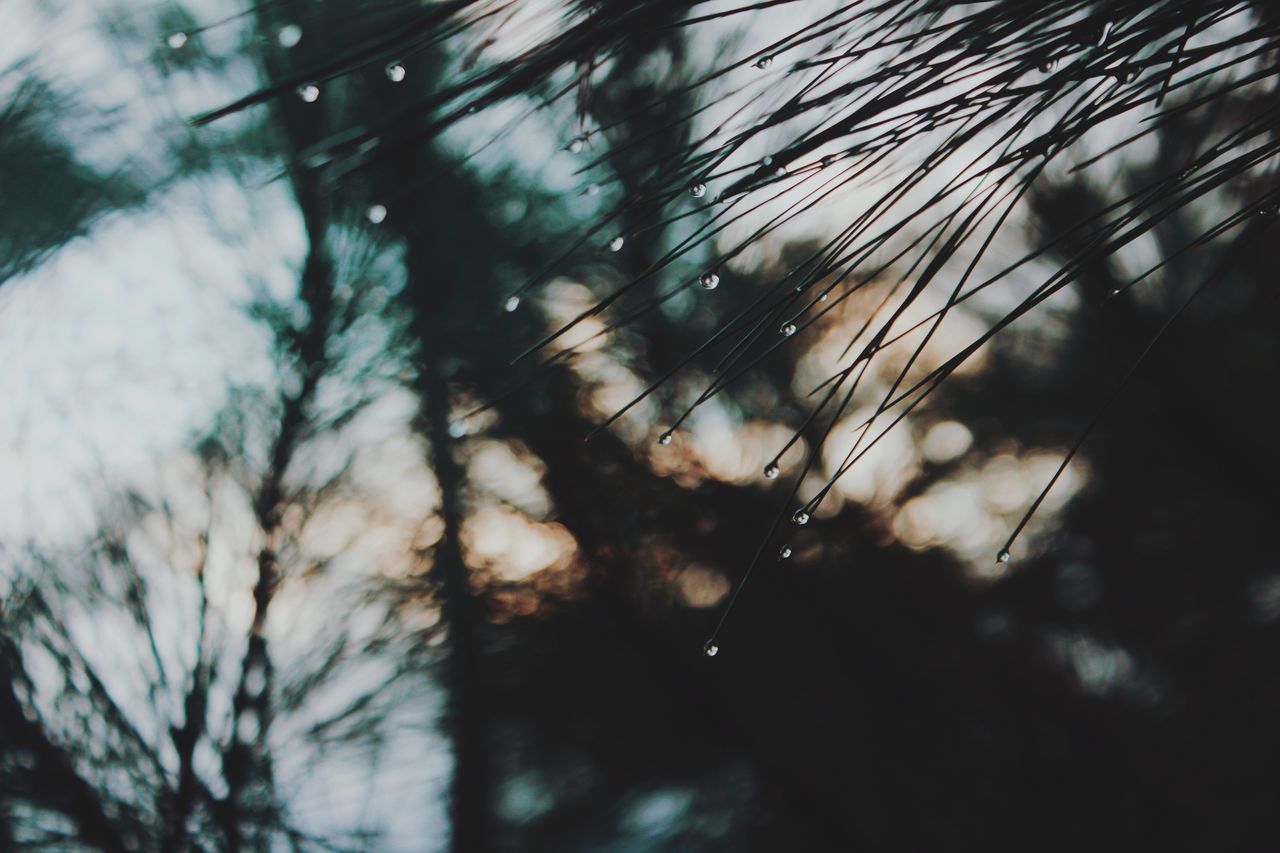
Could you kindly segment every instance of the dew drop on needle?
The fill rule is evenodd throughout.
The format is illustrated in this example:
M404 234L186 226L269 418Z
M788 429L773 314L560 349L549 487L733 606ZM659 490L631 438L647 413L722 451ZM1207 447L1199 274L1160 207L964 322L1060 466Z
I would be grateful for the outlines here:
M277 34L277 41L282 47L291 48L297 45L302 40L302 28L295 24L289 24L280 28Z

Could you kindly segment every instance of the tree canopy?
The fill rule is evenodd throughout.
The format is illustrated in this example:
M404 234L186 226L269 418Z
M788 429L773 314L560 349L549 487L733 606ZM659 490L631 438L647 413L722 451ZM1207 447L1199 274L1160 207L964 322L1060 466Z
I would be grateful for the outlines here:
M1278 216L1277 18L1270 4L1205 2L599 2L274 0L263 4L26 4L19 55L8 55L0 123L0 385L14 388L2 427L8 524L0 541L0 847L19 849L578 850L1103 849L1255 850L1270 842L1280 585L1274 534L1276 315L1269 244Z

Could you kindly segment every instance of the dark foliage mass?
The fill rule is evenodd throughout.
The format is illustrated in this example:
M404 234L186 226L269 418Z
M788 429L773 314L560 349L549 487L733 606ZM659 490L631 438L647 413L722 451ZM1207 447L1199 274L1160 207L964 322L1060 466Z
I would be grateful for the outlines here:
M169 187L282 189L303 242L289 293L254 283L247 313L265 340L274 379L220 391L218 414L190 439L178 477L104 483L94 532L72 544L6 543L0 618L0 847L18 849L893 850L1269 850L1278 780L1280 553L1275 537L1277 321L1272 248L1279 214L1276 10L1264 2L760 3L278 0L208 19L176 7L98 21L175 116L127 158L83 157L76 133L94 114L31 66L15 64L0 122L0 281L32 275L108 220L129 218ZM389 465L375 465L388 410L406 406Z

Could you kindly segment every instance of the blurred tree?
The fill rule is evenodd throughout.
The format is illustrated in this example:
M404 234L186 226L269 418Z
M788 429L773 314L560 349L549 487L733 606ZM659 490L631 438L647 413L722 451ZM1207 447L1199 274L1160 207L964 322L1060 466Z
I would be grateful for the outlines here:
M337 557L318 552L313 541L345 504L363 501L374 514L388 498L360 483L362 462L379 430L365 415L397 392L396 323L386 301L396 279L376 241L354 238L321 189L319 173L302 168L288 176L307 243L295 295L280 298L264 288L250 310L271 334L278 371L276 387L243 390L192 449L156 462L158 486L141 492L111 487L97 538L80 549L25 548L6 555L0 650L0 751L5 849L78 846L89 849L324 849L363 843L379 826L334 825L334 818L303 813L304 767L328 760L339 766L353 744L372 768L378 765L379 740L399 727L397 701L414 693L414 657L400 641L397 617L376 574L353 585L341 558L360 559L359 531L345 530L348 541ZM14 228L14 271L30 267L85 230L91 214L141 200L76 165L69 146L37 139L17 124L12 142L28 138L52 153L27 165L58 192L67 181L83 184L83 197L64 207L56 194L24 219L41 233ZM204 150L200 168L236 171L245 151L291 162L323 129L323 106L279 104L268 123L249 125L222 150ZM299 595L317 596L327 589L348 597L337 614L323 614L321 601L300 605ZM10 122L35 121L27 92L7 112ZM329 628L308 639L301 606ZM286 649L269 647L291 625ZM394 530L395 518L383 515L381 529ZM266 74L283 73L268 55Z
M19 66L8 70L0 79L12 90L0 115L0 187L8 200L43 198L39 206L10 204L0 207L0 283L32 268L53 251L85 233L94 219L103 213L140 204L146 193L129 174L102 174L82 161L63 137L75 125L74 116L84 110L54 91L48 84Z
M454 849L703 850L1157 847L1164 849L1262 850L1275 791L1272 669L1279 595L1268 517L1274 404L1265 392L1277 361L1266 239L1275 216L1274 22L1267 7L1185 2L893 4L800 10L788 3L705 11L674 3L581 3L552 10L562 28L534 28L515 4L273 4L255 11L256 51L301 22L305 34L289 55L267 48L262 88L205 121L264 101L310 241L295 311L270 310L285 374L265 455L245 487L257 533L252 626L231 668L233 727L220 743L225 794L203 793L194 755L208 706L198 656L171 739L182 769L159 810L124 810L27 711L20 643L3 646L16 744L8 791L36 772L39 807L76 818L80 840L110 849L138 836L175 844L202 807L221 847L321 844L292 827L269 740L282 710L299 711L308 693L282 690L265 631L282 583L312 574L305 560L281 566L296 529L287 516L309 496L291 477L315 432L320 389L362 304L342 301L331 243L361 208L406 284L396 297L437 501L419 508L438 534L413 543L423 568L392 589L404 625L440 610L412 640L441 670L454 763L449 812ZM581 159L582 196L555 174L566 154L538 153L546 128L511 143L502 110L527 111ZM726 21L781 6L786 27L710 49ZM800 228L801 216L836 206L840 189L856 194L833 228ZM1039 498L1091 432L1084 475ZM1005 532L1027 527L1019 562L991 561ZM503 144L540 163L547 174L522 174ZM243 448L224 441L210 457L235 466ZM35 823L9 808L6 831ZM55 606L21 611L53 625Z

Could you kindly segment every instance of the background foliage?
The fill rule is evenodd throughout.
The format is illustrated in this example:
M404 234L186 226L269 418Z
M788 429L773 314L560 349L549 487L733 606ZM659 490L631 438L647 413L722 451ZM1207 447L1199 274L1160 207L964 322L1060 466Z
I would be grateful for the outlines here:
M1276 214L1275 14L1266 3L765 3L275 2L260 4L26 4L14 18L21 38L6 52L0 120L0 341L6 397L0 626L0 847L17 849L902 850L951 848L1265 850L1276 796L1279 579L1274 535L1276 315L1270 245Z

